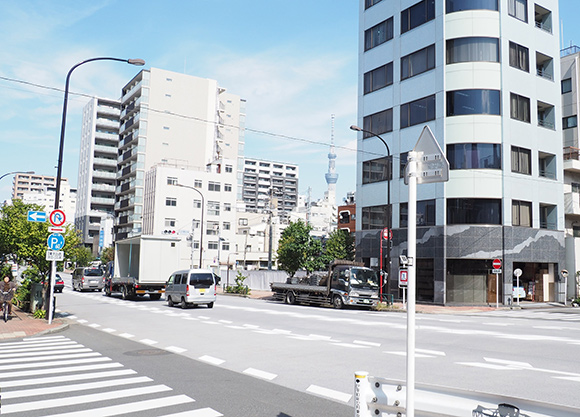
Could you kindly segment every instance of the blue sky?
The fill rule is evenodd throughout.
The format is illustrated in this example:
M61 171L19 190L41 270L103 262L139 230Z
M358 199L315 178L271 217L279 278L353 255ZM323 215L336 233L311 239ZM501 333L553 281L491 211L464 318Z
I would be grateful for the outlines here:
M358 0L201 0L175 1L93 0L89 2L66 0L3 0L0 16L0 63L0 175L12 171L33 171L46 175L56 175L63 92L19 83L14 79L62 90L67 72L74 64L90 57L107 56L144 59L149 66L217 80L221 86L247 100L246 156L300 164L300 194L312 187L312 198L321 198L326 188L327 157L331 128L331 114L335 114L335 141L337 146L338 202L355 187L356 135L348 127L356 122L357 100ZM139 69L122 63L95 62L76 69L71 80L71 92L113 98L119 97L121 87L137 73ZM72 95L68 110L63 174L76 187L82 106L89 100L85 97ZM560 0L560 12L564 27L564 44L580 44L580 0ZM6 177L0 183L0 202L10 197L12 178Z

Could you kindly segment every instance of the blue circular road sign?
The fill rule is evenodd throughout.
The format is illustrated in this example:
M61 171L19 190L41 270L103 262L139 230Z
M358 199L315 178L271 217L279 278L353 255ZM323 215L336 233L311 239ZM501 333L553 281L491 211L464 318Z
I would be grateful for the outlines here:
M52 234L48 236L47 243L49 249L51 250L58 251L62 249L64 247L65 241L64 237L60 234L56 233L52 233Z

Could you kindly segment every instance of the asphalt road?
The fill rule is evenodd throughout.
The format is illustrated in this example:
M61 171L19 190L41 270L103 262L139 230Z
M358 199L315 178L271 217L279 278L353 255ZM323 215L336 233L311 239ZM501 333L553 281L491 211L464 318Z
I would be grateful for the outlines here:
M243 384L247 389L242 402L251 404L261 399L262 385L279 387L342 407L348 415L352 415L352 399L355 371L367 371L372 375L405 380L406 314L333 309L305 306L291 306L273 302L225 296L220 296L214 308L181 309L168 307L164 301L137 300L131 301L105 297L100 293L72 293L69 286L58 297L57 308L60 315L68 315L70 322L97 334L98 338L131 341L144 349L153 348L171 352L179 359L248 379ZM417 315L417 382L469 389L579 407L580 363L576 360L580 341L580 315L573 310L503 311L465 315ZM211 393L217 398L231 397L220 390L224 376L215 379L207 378ZM298 414L280 410L288 415L314 415L302 401ZM153 378L161 367L156 361L147 361ZM217 408L224 415L261 415L224 412ZM343 415L338 412L319 415Z

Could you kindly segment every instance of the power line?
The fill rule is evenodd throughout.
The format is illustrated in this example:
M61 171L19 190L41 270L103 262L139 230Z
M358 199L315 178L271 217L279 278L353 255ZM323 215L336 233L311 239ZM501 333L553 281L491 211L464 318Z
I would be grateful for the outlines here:
M243 130L250 132L263 135L270 136L292 141L327 147L330 145L324 142L303 138L257 129L249 128L247 127ZM44 85L27 81L6 77L0 76L0 80L17 83L43 89L64 93L64 89ZM198 117L185 115L164 110L158 110L147 107L147 110L152 112L165 114L185 119L218 125L217 122L204 119ZM347 151L369 155L383 156L385 154L355 149L339 145L335 145L335 148ZM69 91L69 94L89 98L96 98L96 96L88 94ZM240 127L235 125L230 125L223 123L219 123L219 125L236 129L240 129ZM399 156L391 156L395 159L399 159Z

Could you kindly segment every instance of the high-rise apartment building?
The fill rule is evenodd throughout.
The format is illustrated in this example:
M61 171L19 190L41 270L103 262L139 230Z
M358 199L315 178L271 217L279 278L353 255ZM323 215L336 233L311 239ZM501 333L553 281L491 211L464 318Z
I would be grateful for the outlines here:
M14 175L12 198L22 198L23 194L29 192L45 192L47 188L55 187L56 183L56 176L47 176L36 174L22 173L18 173Z
M165 163L203 168L213 166L219 171L223 170L237 172L238 153L243 151L244 101L237 96L230 94L215 81L159 69L153 68L139 72L123 89L121 103L121 124L119 133L117 189L115 206L116 222L115 229L116 241L142 234L143 227L144 175L156 164Z
M245 158L243 168L243 179L241 200L243 201L245 207L245 211L260 213L268 212L272 207L276 215L283 219L288 219L288 212L292 211L297 205L298 197L298 186L299 170L298 165L250 158Z
M572 46L561 51L561 82L562 104L562 120L564 155L564 193L566 224L566 268L569 272L567 293L569 297L580 297L580 278L575 274L580 268L580 149L578 123L578 112L580 108L580 47Z
M98 247L102 220L114 215L114 210L117 172L117 149L119 138L120 102L116 100L92 98L83 109L83 115L79 161L77 203L75 217L75 228L81 232L83 243L92 248L95 253Z
M359 125L373 134L364 133L358 137L357 186L357 256L370 265L379 266L380 232L388 223L387 181L391 181L391 206L393 231L392 264L382 261L389 273L389 292L397 294L398 256L407 253L407 221L417 222L417 301L440 303L496 303L509 303L512 295L514 270L521 269L520 285L524 287L528 298L537 301L561 300L563 285L560 272L564 267L564 209L562 163L558 0L545 0L539 4L530 0L404 0L398 1L360 0L359 103ZM407 219L408 190L403 181L408 152L412 151L425 125L430 127L450 163L449 182L418 185L417 219ZM491 275L492 259L502 260L502 273ZM389 163L384 146L374 134L380 135L389 144L393 164ZM496 292L496 276L500 281Z

